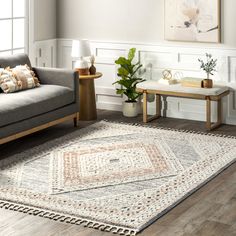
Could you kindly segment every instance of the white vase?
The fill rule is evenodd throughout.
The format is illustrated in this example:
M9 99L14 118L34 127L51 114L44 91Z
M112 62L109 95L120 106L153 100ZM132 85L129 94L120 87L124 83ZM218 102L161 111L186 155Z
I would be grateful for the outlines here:
M138 115L140 108L139 110L140 103L136 102L123 102L123 115L126 117L135 117Z

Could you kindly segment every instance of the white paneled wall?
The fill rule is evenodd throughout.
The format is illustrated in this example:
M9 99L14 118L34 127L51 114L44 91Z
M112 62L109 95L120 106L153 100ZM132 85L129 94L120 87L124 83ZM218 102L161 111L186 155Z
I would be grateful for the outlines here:
M40 67L57 67L57 40L55 39L51 39L53 40L37 41L34 45L34 51L33 55L35 55L34 61L31 63L35 66Z
M210 48L159 45L145 44L123 43L116 42L99 42L91 41L92 53L96 56L96 64L97 70L103 72L103 78L96 80L96 91L97 107L101 109L117 110L121 110L121 106L123 98L115 93L115 86L111 84L117 80L116 72L117 68L114 62L118 57L126 55L131 46L137 48L136 60L140 60L146 69L144 76L146 79L157 80L161 77L161 72L165 69L171 69L175 72L180 72L185 76L189 76L204 77L205 75L199 68L198 58L204 58L206 52L213 54L214 57L218 59L217 72L214 76L214 81L226 84L233 89L229 97L224 99L224 122L228 124L236 124L236 97L235 93L236 89L236 49L218 48L220 47ZM72 41L67 39L49 40L48 41L36 42L35 47L37 57L35 60L39 66L56 66L62 68L73 68L73 62L71 56L70 57ZM204 101L185 99L167 98L168 106L166 113L168 117L172 117L199 120L205 120L205 105ZM150 104L149 113L153 113L154 104ZM216 114L213 113L213 120Z

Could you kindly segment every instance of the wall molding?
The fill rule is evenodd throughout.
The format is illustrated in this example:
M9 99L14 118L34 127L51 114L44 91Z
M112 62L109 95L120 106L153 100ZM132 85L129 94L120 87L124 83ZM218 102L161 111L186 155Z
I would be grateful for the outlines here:
M34 55L33 61L33 65L39 67L57 67L57 63L58 49L57 47L58 41L57 39L51 39L47 40L41 41L36 41L34 44L34 51L33 55Z
M128 52L129 48L134 47L137 49L136 60L139 60L146 68L145 78L155 80L161 76L162 70L167 68L171 69L175 72L180 72L187 76L203 77L204 73L200 71L199 67L198 58L204 57L206 52L213 54L214 57L218 59L218 63L217 72L214 77L214 81L222 83L231 87L232 91L229 97L224 99L224 123L236 125L236 49L223 47L214 47L179 45L155 44L120 42L91 41L91 46L92 52L96 57L96 64L97 70L103 72L103 77L96 81L96 91L97 107L101 109L116 110L121 110L123 98L115 93L115 86L111 84L116 80L117 67L113 62L120 56L124 56ZM40 41L35 43L36 56L35 60L38 66L50 66L64 68L72 68L74 63L71 57L71 53L72 39L53 39L55 40ZM172 117L205 121L205 105L203 101L175 98L167 98L168 108L166 112L167 116ZM154 113L154 104L150 104L149 114ZM213 111L213 120L217 117Z

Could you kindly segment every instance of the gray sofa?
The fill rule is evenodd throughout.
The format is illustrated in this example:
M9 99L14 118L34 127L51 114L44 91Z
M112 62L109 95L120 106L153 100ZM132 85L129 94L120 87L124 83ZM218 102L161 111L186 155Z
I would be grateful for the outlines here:
M19 54L17 55L0 57L0 68L4 68L8 66L13 67L17 65L24 65L26 64L31 67L40 81L41 86L36 88L13 93L6 94L0 91L0 144L7 142L26 135L65 121L69 119L74 120L75 125L77 125L79 108L79 98L78 94L79 90L79 84L78 73L71 70L44 68L32 68L31 65L30 61L27 55L23 54Z

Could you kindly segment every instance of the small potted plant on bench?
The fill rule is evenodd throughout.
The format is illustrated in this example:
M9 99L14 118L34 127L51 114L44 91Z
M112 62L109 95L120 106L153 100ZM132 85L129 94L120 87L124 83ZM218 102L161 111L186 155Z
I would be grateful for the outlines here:
M200 68L206 72L207 76L207 78L203 80L203 87L206 88L212 88L213 86L213 82L210 78L210 75L213 75L213 72L217 71L216 70L215 68L217 64L217 59L213 59L211 54L206 53L206 59L207 59L205 63L202 59L198 59L198 61L199 61L201 65L200 64Z
M128 56L127 58L123 57L119 57L115 62L119 66L118 70L118 74L117 74L120 79L118 80L114 83L112 84L118 84L122 87L116 89L117 94L124 95L126 95L127 99L127 100L123 102L123 115L127 117L134 117L138 115L139 109L139 105L137 101L137 99L142 95L136 91L136 85L139 83L144 81L144 79L140 78L138 75L139 70L141 69L142 65L138 62L134 64L133 60L135 56L136 50L135 48L131 48L129 51Z

